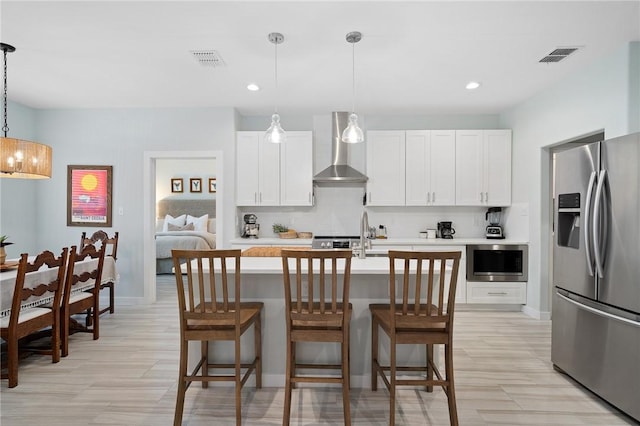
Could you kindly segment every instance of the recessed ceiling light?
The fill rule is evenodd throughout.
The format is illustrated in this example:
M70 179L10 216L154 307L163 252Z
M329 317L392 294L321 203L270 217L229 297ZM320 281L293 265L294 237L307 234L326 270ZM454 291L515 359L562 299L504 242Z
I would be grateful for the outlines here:
M260 88L257 84L251 83L247 85L247 89L251 91L259 91L260 89Z
M480 83L475 81L471 81L466 85L466 89L471 90L472 90L476 89L480 87Z

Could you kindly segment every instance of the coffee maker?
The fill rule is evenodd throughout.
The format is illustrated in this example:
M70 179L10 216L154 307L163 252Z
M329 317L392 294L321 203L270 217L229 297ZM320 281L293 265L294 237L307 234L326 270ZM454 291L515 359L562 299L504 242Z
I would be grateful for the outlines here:
M505 238L502 227L500 225L502 207L492 207L487 210L485 218L490 223L486 228L486 238L491 239L503 239Z
M258 217L254 214L245 214L243 218L244 223L241 236L243 238L258 238L259 229L260 225L256 223Z
M448 239L452 239L454 234L455 234L455 230L452 226L452 222L451 221L447 221L445 222L438 222L437 227L437 235L439 238Z

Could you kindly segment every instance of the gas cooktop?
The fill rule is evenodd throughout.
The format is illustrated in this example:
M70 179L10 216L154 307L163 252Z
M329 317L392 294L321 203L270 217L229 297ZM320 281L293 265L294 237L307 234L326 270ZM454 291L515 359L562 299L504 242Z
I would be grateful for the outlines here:
M312 249L347 249L352 248L354 242L359 242L360 238L359 236L314 236L312 242Z

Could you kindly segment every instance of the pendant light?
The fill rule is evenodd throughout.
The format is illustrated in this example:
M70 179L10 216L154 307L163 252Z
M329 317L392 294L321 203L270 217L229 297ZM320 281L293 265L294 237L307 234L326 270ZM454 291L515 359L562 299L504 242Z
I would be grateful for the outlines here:
M358 125L358 117L355 111L355 44L361 40L362 36L360 32L355 31L347 34L346 37L347 42L352 43L352 111L349 117L349 121L348 125L342 134L341 139L343 142L350 143L360 143L364 141L364 137L362 129Z
M8 178L42 179L51 177L52 148L43 144L18 139L8 138L7 135L9 129L7 123L7 53L15 52L15 47L4 43L0 43L0 48L4 54L4 90L3 102L4 124L2 129L3 135L0 139L0 177Z
M274 33L269 33L268 37L269 41L274 44L275 48L275 89L276 94L275 111L272 117L272 121L270 126L265 133L265 141L273 143L281 143L286 141L286 134L280 123L280 117L277 110L278 92L277 54L277 45L284 42L284 36L280 33Z

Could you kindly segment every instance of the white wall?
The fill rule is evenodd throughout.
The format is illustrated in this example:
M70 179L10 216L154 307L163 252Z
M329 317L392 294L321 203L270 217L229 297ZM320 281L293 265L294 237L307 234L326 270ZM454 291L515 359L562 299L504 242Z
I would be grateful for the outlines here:
M552 218L550 203L550 147L578 136L604 129L606 139L638 131L638 104L640 97L638 82L640 75L637 59L640 51L640 43L636 42L620 48L601 60L562 81L518 106L502 114L500 118L500 126L513 129L513 177L512 196L514 203L528 210L529 242L529 279L527 304L532 314L548 315L550 310L550 227ZM514 215L507 221L507 226L518 216Z

